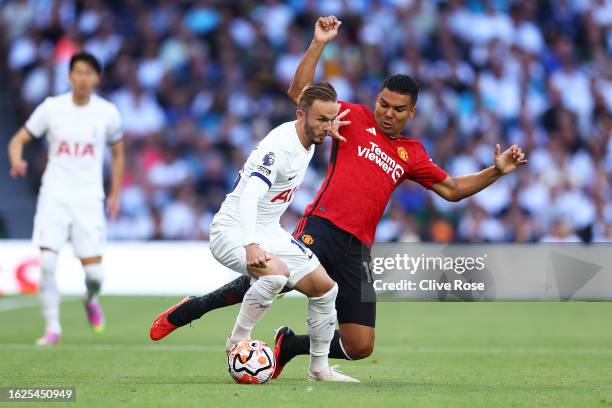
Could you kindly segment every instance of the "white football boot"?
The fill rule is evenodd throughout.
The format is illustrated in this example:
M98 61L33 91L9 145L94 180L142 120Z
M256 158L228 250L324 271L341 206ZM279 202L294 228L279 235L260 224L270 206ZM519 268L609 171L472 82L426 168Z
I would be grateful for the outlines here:
M325 371L317 372L309 371L309 380L314 381L340 382L348 382L359 383L360 381L351 377L341 373L338 369L338 365L334 365L329 368L329 370Z
M228 335L226 343L226 349L225 347L226 354L228 354L236 347L238 343L232 343L230 340L232 332L231 331ZM249 338L245 339L246 340L251 340L250 336Z

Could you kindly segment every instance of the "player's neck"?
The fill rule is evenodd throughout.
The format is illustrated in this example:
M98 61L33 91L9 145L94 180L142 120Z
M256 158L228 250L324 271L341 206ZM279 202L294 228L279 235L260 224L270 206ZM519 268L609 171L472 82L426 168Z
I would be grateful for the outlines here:
M91 94L78 96L75 92L72 92L72 99L75 105L80 106L84 106L88 104L91 98Z

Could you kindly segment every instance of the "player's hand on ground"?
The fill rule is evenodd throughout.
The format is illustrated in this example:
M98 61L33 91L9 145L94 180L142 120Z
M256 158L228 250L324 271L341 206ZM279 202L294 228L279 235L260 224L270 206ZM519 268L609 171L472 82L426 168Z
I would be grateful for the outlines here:
M315 24L314 41L326 43L332 41L336 37L339 28L342 23L336 17L332 15L333 16L320 17Z
M245 247L246 253L247 266L258 268L265 268L268 261L271 260L271 255L257 244L250 244Z
M13 178L21 177L25 177L27 173L27 162L24 160L20 160L13 163L12 163L10 171L10 176Z
M120 196L117 194L110 194L107 199L107 210L111 220L114 221L116 220L119 213L120 205Z
M329 133L330 136L342 142L346 142L346 138L343 137L339 132L339 128L348 125L352 123L350 121L342 119L350 112L350 109L346 109L335 117L332 122L332 127Z
M502 174L507 174L515 170L519 167L527 163L524 153L520 147L513 145L508 149L501 154L501 149L498 143L495 150L494 162L496 170Z

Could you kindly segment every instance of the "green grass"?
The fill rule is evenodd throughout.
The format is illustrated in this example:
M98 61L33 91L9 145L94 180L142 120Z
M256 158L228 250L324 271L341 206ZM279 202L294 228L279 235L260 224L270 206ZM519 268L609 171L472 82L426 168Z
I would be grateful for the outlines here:
M89 330L80 301L62 303L62 322L64 330L62 345L50 348L37 348L31 345L42 332L42 320L37 307L0 312L0 387L76 386L78 403L46 404L53 407L155 407L159 406L188 407L228 406L263 407L283 406L316 407L342 406L375 408L388 406L551 407L612 407L612 303L381 303L378 307L376 351L369 359L354 362L340 361L343 371L361 380L361 384L312 383L305 380L308 359L301 356L288 365L280 379L262 386L243 386L235 384L226 372L224 344L238 310L235 306L206 315L191 327L184 327L157 345L148 340L148 326L157 313L176 302L179 297L107 297L103 299L108 323L105 333L96 336ZM304 331L305 299L279 299L256 329L255 337L270 342L273 328L288 323L300 332ZM21 404L0 403L0 407L25 406Z

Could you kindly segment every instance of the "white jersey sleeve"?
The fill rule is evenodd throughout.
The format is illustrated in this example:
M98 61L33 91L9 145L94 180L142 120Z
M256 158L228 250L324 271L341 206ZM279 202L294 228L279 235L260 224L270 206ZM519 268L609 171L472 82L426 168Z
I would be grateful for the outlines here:
M50 107L50 99L46 98L33 112L25 124L25 128L33 137L38 139L44 136L49 128Z
M106 143L110 145L117 143L123 139L122 122L120 114L118 110L115 105L111 105L109 117L109 122L108 127L106 133Z
M270 187L274 184L280 171L284 168L283 165L284 155L282 154L280 149L275 149L269 146L262 146L256 150L253 159L253 165L254 163L251 173L247 175L251 177L254 176L260 178Z

